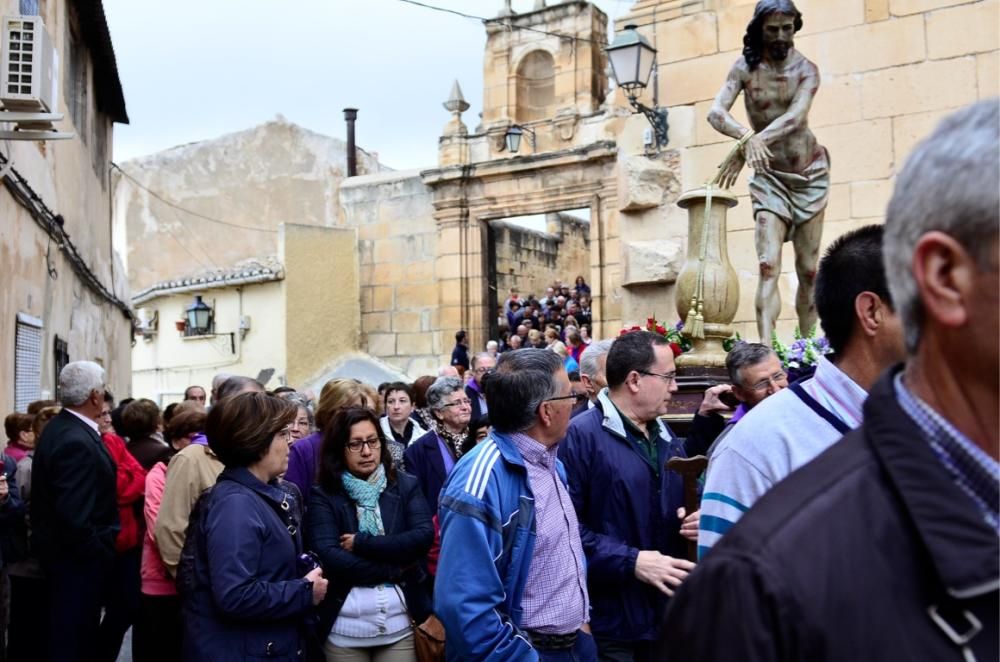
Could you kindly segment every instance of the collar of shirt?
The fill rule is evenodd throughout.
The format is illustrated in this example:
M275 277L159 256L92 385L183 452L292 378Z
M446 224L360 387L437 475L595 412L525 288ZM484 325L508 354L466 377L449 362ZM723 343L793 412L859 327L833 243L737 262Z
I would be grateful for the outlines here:
M99 435L99 427L97 422L69 408L66 408L66 411L75 416L81 420Z
M633 443L642 454L643 458L650 464L657 476L659 475L659 468L657 442L659 438L660 429L658 421L654 420L647 423L645 431L641 430L636 424L617 407L613 400L609 396L609 400L615 408L622 422L627 439Z
M834 364L825 357L820 355L814 377L801 383L803 389L829 410L836 415L849 427L853 429L859 427L863 418L862 407L869 394Z
M902 378L904 373L900 371L894 379L895 395L902 409L916 424L938 459L945 467L954 482L971 497L987 522L1000 532L1000 465L938 413L906 388Z
M558 445L554 445L550 449L531 437L523 433L513 433L510 437L525 461L530 464L543 467L549 470L554 470Z

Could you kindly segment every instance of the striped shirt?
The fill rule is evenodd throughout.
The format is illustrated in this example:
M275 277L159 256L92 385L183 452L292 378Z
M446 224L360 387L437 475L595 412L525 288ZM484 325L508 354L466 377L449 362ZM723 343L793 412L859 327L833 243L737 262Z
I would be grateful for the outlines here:
M521 606L523 613L521 625L524 629L545 634L565 634L574 633L589 620L589 605L584 557L577 516L567 489L556 471L557 445L549 449L525 434L515 433L510 436L525 462L529 483L535 502L535 540L530 569L525 583Z
M914 421L937 458L942 464L955 484L970 497L985 521L1000 533L1000 464L990 457L937 412L907 389L902 380L903 373L899 372L894 380L896 398L904 412Z
M785 389L763 401L748 412L715 449L709 466L702 499L698 545L699 559L722 537L763 494L793 471L811 460L843 436L836 428L807 405L790 389ZM849 428L857 428L862 420L862 406L868 393L826 358L820 357L814 377L801 383L802 389Z

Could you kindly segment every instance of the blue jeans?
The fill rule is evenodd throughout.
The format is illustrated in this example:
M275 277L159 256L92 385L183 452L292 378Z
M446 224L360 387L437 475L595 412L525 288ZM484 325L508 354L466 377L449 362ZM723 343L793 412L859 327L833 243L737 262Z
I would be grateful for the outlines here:
M597 662L597 647L593 637L589 634L582 631L578 631L576 640L572 649L552 651L537 650L540 662Z

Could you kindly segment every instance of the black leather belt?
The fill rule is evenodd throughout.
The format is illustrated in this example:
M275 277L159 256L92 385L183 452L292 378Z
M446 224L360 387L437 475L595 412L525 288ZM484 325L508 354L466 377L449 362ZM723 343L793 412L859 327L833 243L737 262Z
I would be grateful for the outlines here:
M538 650L555 651L572 649L576 642L577 638L577 632L556 635L540 633L532 631L528 631L527 633L531 641L532 646Z

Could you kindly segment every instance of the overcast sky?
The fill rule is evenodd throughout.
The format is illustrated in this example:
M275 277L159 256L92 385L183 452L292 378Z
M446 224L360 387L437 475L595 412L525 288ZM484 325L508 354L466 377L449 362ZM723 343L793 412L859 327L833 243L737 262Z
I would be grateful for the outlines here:
M451 115L441 107L457 77L471 108L462 117L471 130L477 125L482 106L482 59L486 31L480 22L407 4L398 0L258 0L104 0L131 125L115 125L114 159L120 162L178 145L212 138L257 125L279 114L309 130L344 139L343 107L358 107L357 139L361 148L378 152L381 162L395 170L435 166L437 161L437 139ZM503 0L423 0L427 3L485 17L497 16ZM635 0L597 0L596 4L609 15L609 23L629 10ZM530 11L535 0L513 0L514 11Z

